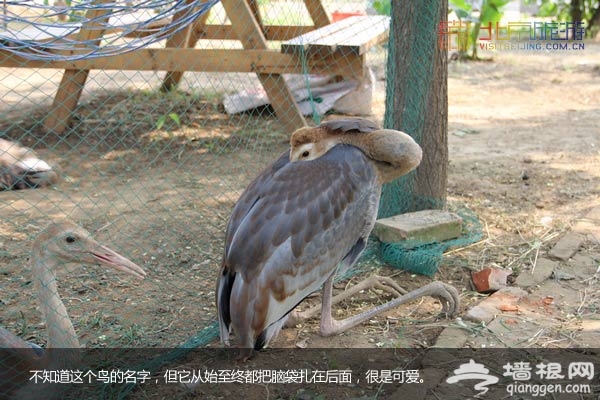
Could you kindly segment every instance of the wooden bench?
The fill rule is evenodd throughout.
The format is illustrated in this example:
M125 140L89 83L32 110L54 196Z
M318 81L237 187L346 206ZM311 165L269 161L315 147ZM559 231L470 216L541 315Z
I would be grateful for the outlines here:
M304 54L310 57L331 55L344 56L363 56L368 49L387 40L389 36L390 17L377 15L375 16L352 16L284 42L281 47L282 52L289 54Z
M10 34L0 34L0 67L17 68L56 68L65 70L52 106L44 122L46 130L59 134L66 130L78 102L90 70L167 71L161 90L169 90L176 87L185 71L256 73L282 123L289 132L307 124L282 74L323 74L340 76L360 80L366 73L366 52L372 46L385 41L389 34L389 18L384 16L358 16L331 23L321 0L303 0L314 26L296 25L290 26L265 24L256 0L219 0L232 24L216 25L207 24L207 12L183 28L173 33L167 39L164 48L139 48L132 52L98 57L76 57L69 59L31 59L10 52ZM86 14L87 25L65 24L63 32L45 32L38 28L14 34L13 40L27 38L32 41L32 49L50 46L49 41L59 41L59 47L50 51L67 56L85 54L94 46L102 46L103 38L111 34L127 32L127 36L143 36L183 19L183 12L174 14L171 20L153 20L149 25L148 17L134 12L117 16L105 7L89 8ZM195 48L199 40L238 40L244 48ZM282 45L278 51L269 45L269 41L277 41ZM110 4L110 0L92 0L98 4ZM195 4L196 0L185 0L185 4ZM63 50L61 41L71 45Z

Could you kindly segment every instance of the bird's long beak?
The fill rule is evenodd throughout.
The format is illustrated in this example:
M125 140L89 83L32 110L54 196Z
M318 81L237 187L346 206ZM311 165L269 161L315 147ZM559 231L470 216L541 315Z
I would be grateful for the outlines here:
M98 244L92 252L92 254L96 261L101 264L109 266L121 271L129 274L141 279L145 278L146 272L141 267L107 247Z

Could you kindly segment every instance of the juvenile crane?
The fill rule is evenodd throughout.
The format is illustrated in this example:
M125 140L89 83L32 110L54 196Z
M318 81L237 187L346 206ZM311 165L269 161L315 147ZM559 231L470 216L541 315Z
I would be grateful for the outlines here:
M31 376L29 371L45 369L59 370L72 366L79 353L73 349L79 348L80 344L72 322L58 292L56 277L56 269L63 264L74 263L105 266L131 275L137 278L144 278L146 273L143 269L128 259L95 241L86 230L71 222L65 221L52 224L39 234L33 245L31 261L33 276L42 315L48 331L48 338L45 350L24 340L3 328L0 328L0 399L12 398L16 399L37 398L37 393L44 399L51 398L51 393L26 382Z
M47 186L57 182L58 176L51 166L45 161L40 159L32 149L20 145L14 142L0 138L0 190L24 189Z
M354 118L326 122L315 128L301 128L291 135L291 149L268 167L247 187L234 207L227 228L223 261L218 279L216 299L219 318L221 342L229 346L231 330L236 333L244 358L250 357L253 349L260 350L277 334L294 308L309 295L323 287L320 330L324 336L338 334L400 304L425 296L440 298L445 313L452 316L458 308L459 298L455 287L435 281L408 294L390 279L373 277L332 299L332 288L336 271L347 270L355 263L365 248L376 219L382 185L404 175L418 166L422 155L421 148L411 137L399 131L380 129L368 120ZM382 287L399 296L387 303L341 321L332 319L331 305L368 286ZM305 317L314 314L314 309L298 316Z

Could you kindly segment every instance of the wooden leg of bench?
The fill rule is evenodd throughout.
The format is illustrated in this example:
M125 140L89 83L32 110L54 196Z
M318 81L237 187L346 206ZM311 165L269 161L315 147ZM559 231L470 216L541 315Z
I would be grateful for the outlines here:
M279 120L284 126L287 131L291 132L299 128L307 125L305 120L294 98L292 93L282 75L257 73L259 79L269 98L271 104ZM221 1L238 39L242 44L245 49L256 49L265 50L268 48L266 39L257 20L248 2L244 0L221 0Z
M197 20L184 29L180 30L169 37L166 42L166 48L173 47L177 47L194 48L199 38L197 34L199 26L205 25L207 19L209 14L209 9L206 12L199 16ZM185 71L168 71L166 74L160 89L163 92L167 92L176 88L181 80ZM184 15L175 14L174 20L186 16ZM196 0L188 0L188 4Z
M305 0L305 5L311 17L316 28L320 28L324 26L329 25L331 22L327 13L321 1L322 0Z
M161 92L168 92L172 90L176 89L183 76L184 71L168 71L166 74L160 89ZM180 46L175 46L178 47Z
M77 105L83 90L86 81L89 74L89 70L74 70L65 70L51 109L49 114L44 123L45 130L59 134L64 133L68 127L73 112ZM87 22L83 25L76 38L76 42L82 43L89 42L94 46L99 44L104 31L103 26L108 22L112 9L104 7L95 8L93 7L88 9L85 16ZM112 0L93 0L92 5L100 5L109 3Z
M68 127L71 117L77 105L83 90L86 81L89 74L89 70L65 70L59 87L53 102L50 112L44 122L44 127L46 131L53 132L57 134L61 134L65 132Z
M255 19L261 28L264 34L264 25L262 17L260 11L258 3L258 0L248 0L248 4L250 8Z
M307 125L306 121L282 75L276 74L257 74L260 81L268 95L271 104L279 120L284 126L287 132L292 132L299 128Z

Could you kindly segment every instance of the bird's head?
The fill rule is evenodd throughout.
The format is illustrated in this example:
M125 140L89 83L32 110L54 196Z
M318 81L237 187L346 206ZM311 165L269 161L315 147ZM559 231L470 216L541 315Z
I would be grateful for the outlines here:
M347 118L323 122L318 127L304 127L297 130L291 135L290 142L290 162L303 161L309 161L320 157L326 153L337 144L347 143L348 137L353 134L368 133L378 129L378 127L371 121L361 118Z
M63 263L75 263L107 266L142 279L146 274L142 268L128 259L109 248L95 241L87 231L74 223L67 221L61 222L53 223L40 233L34 243L33 254L36 259L47 265L55 265Z
M421 147L407 134L396 130L386 129L379 129L376 124L368 120L360 118L350 118L325 122L315 128L303 127L293 133L290 140L290 162L308 161L318 158L338 144L346 144L354 146L360 149L371 159L375 162L380 175L383 182L389 182L409 172L418 166L422 157Z
M291 135L290 142L290 162L305 161L309 161L320 157L337 144L333 137L325 130L319 127L314 128L310 127L304 127L297 130Z

